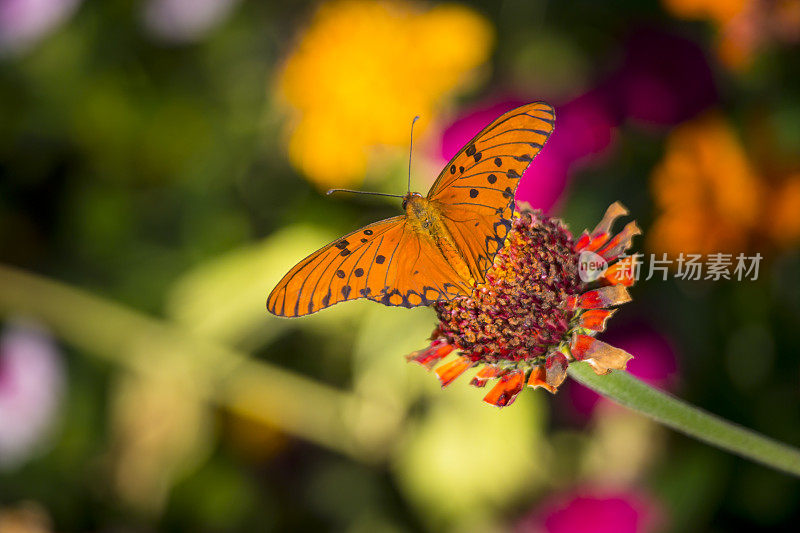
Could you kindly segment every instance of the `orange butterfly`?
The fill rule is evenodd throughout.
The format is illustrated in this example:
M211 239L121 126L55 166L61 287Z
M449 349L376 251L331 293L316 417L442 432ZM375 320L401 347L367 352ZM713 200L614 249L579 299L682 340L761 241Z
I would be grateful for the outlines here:
M402 198L405 214L371 224L331 243L304 259L285 275L268 297L267 309L275 315L293 317L309 314L343 301L365 298L390 306L414 307L469 294L474 284L481 283L496 254L502 247L510 227L514 208L514 194L520 178L553 130L555 117L553 107L540 102L524 105L504 114L487 126L459 151L442 171L426 197L410 192Z

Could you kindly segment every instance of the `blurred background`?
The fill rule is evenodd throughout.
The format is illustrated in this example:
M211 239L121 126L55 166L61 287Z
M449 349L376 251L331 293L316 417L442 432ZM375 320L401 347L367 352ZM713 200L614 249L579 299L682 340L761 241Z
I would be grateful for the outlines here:
M410 118L420 114L412 170L413 189L425 192L446 160L486 123L518 104L544 99L557 107L556 131L521 183L517 197L564 219L575 232L593 227L612 200L626 204L645 231L635 251L675 259L682 253L760 253L764 258L756 281L645 280L634 288L635 303L621 309L604 339L633 353L632 373L701 407L790 444L800 445L800 252L800 4L797 0L523 1L426 2L201 0L0 0L0 529L3 533L201 531L673 531L788 530L800 520L800 482L671 432L569 383L555 396L526 390L512 407L500 410L481 403L482 392L461 379L444 392L423 368L406 364L403 355L423 347L436 321L430 309L394 309L359 300L298 320L281 320L265 313L265 297L286 270L317 247L368 222L399 213L398 200L323 194L331 186L404 193Z

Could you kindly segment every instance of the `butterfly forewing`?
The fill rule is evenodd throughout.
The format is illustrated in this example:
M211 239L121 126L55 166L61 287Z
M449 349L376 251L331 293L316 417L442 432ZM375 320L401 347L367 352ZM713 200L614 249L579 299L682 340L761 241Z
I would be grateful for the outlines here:
M510 226L514 205L514 196L520 179L553 130L555 117L553 108L548 104L540 102L519 107L506 113L487 126L460 150L443 170L429 192L428 198L439 207L444 222L464 256L476 280L483 281L486 270L491 266L494 256L503 245Z
M285 275L267 299L267 310L279 316L294 317L310 314L339 302L365 297L386 305L410 307L429 305L438 299L448 299L458 294L465 294L468 288L452 267L438 251L430 240L411 230L405 216L398 216L365 227L331 243L303 260Z
M533 103L510 111L493 122L468 143L446 166L426 197L447 231L434 232L424 229L419 218L409 219L409 215L395 217L369 225L334 242L312 254L289 271L268 297L266 308L275 315L293 317L309 314L339 302L364 297L386 305L412 307L470 294L473 282L483 282L496 253L502 248L511 225L514 206L514 195L520 178L553 130L554 114L552 107L544 103Z

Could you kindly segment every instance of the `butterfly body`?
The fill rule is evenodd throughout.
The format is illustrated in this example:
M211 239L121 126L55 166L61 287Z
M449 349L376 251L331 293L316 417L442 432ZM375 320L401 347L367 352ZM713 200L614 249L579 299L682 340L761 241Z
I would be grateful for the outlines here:
M519 180L552 131L555 119L553 108L545 103L539 102L521 106L502 115L481 131L458 152L442 171L426 196L412 192L403 197L404 214L371 224L334 241L301 261L285 275L268 297L267 309L278 316L295 317L313 313L342 301L365 298L390 306L415 307L470 294L475 284L483 282L496 254L504 245L514 212L514 195Z
M406 212L407 223L410 229L427 240L446 258L448 262L463 280L468 283L474 281L465 258L461 254L453 237L442 218L442 208L438 201L428 199L417 193L409 193L404 199L403 205ZM418 271L411 274L419 275Z

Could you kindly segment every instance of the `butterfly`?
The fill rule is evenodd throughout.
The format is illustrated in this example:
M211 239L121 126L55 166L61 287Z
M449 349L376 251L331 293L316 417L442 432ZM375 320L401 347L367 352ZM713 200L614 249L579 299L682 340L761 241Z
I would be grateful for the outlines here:
M485 127L452 158L442 171L426 196L411 191L403 197L402 206L405 214L370 224L331 243L302 260L282 278L267 299L267 311L279 316L296 317L313 313L343 301L366 298L388 306L417 307L470 294L474 286L483 282L496 254L504 245L514 211L514 195L521 176L542 148L554 128L555 110L546 103L538 102L521 106L504 114Z

